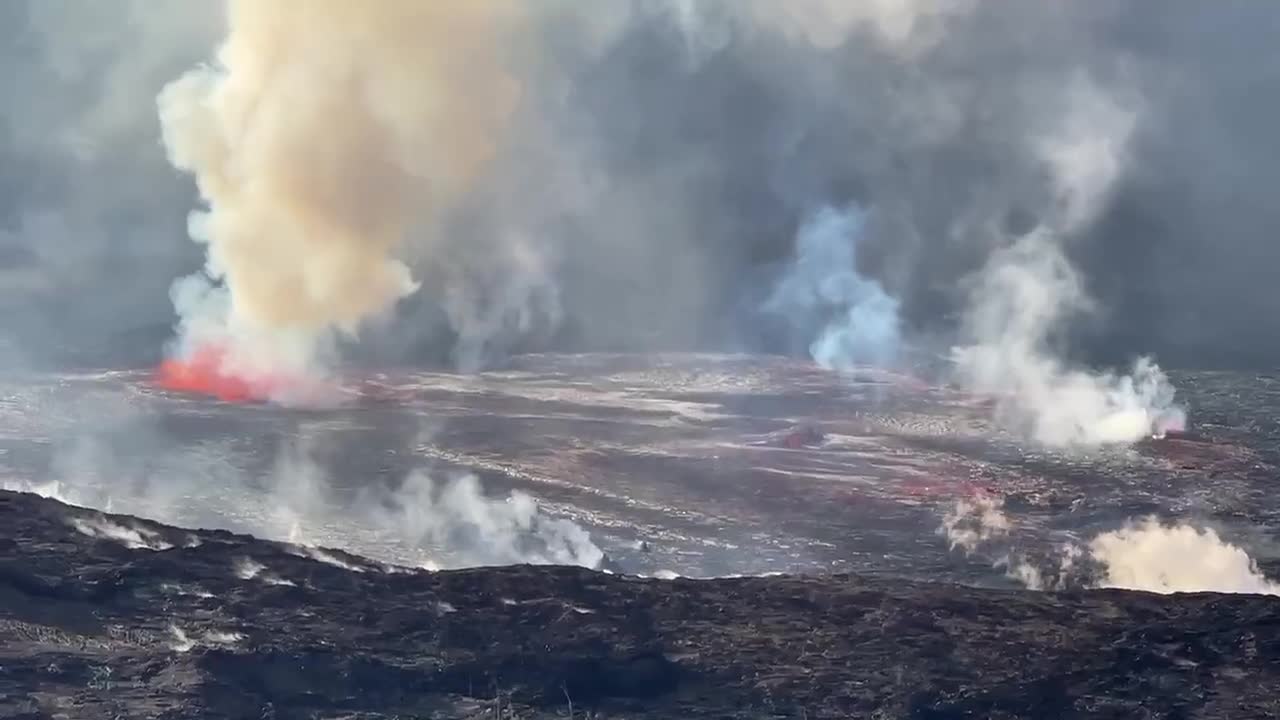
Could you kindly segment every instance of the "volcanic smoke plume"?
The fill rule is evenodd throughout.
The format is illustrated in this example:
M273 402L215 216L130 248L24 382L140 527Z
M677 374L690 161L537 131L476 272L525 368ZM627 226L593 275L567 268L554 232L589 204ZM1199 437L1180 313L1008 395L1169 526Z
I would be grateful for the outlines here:
M785 316L800 331L814 336L808 347L809 354L823 368L852 371L858 364L888 364L894 360L900 341L899 302L887 294L878 282L859 273L856 258L856 242L864 221L864 214L856 208L840 211L824 207L807 220L798 233L795 257L764 306L764 311Z
M237 396L246 384L252 395L274 396L283 390L277 382L255 382L253 378L299 375L314 371L322 349L336 334L355 335L361 322L383 311L417 287L407 267L393 254L411 229L457 198L491 155L520 89L504 70L499 50L516 8L508 2L388 0L366 3L343 0L229 0L226 7L229 32L213 66L194 69L165 88L158 99L164 140L172 165L193 174L209 209L191 214L192 239L208 245L205 272L176 282L172 295L180 319L177 363L200 360L166 372L190 390L207 381L215 391L232 379Z
M1046 445L1062 447L1126 443L1186 427L1185 410L1175 402L1175 391L1164 372L1147 357L1136 359L1129 374L1102 373L1070 366L1051 350L1050 339L1069 314L1089 308L1090 300L1077 273L1052 238L1039 231L994 254L982 273L966 318L966 328L975 344L955 348L954 355L961 380L976 391L996 396L998 413L1006 423Z
M962 328L966 343L952 349L960 380L974 391L995 395L1002 420L1044 444L1055 446L1090 446L1127 443L1185 428L1185 410L1174 402L1175 391L1164 372L1148 357L1137 358L1126 376L1069 365L1052 342L1073 315L1094 309L1094 302L1063 246L1096 221L1126 169L1132 137L1140 118L1140 107L1117 88L1105 89L1086 76L1076 76L1065 87L1060 115L1050 120L1047 128L1033 133L1029 143L1050 180L1052 203L1038 227L989 254L972 290Z

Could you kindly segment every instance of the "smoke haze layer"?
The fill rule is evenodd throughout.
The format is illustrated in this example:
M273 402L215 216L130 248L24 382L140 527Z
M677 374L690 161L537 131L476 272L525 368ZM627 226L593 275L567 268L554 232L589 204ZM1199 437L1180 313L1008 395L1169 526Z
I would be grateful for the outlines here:
M360 357L483 366L521 349L744 349L808 353L792 328L761 319L761 307L786 274L799 232L817 207L874 207L857 239L855 268L898 302L902 336L938 338L940 349L973 342L959 335L973 295L961 283L1035 228L1046 228L1092 298L1097 312L1068 314L1054 331L1052 353L1067 369L1098 360L1122 367L1145 353L1180 363L1273 362L1280 295L1266 273L1276 259L1272 129L1280 107L1255 90L1274 74L1269 33L1280 11L1264 5L1168 3L1155 15L1146 4L907 3L551 2L528 7L518 23L497 5L432 4L437 20L398 2L377 5L393 21L355 17L372 11L327 4L299 21L309 30L271 39L274 64L248 62L296 6L210 3L122 2L107 8L18 0L3 7L5 91L31 100L0 109L0 303L24 361L152 359L173 326L172 281L196 271L213 250L213 273L240 289L236 304L196 279L175 293L188 333L225 331L233 314L307 334L391 312L361 334ZM299 265L255 261L250 273L238 251L263 223L283 255L318 237L331 248ZM165 150L203 179L214 212L194 229L212 239L207 248L186 242L182 216L197 202L189 183L174 178ZM200 60L214 61L165 92L167 147L159 146L155 94ZM264 110L215 143L205 130L232 119L258 93ZM428 55L460 43L479 60L455 75ZM214 179L232 169L260 182L230 199ZM430 43L373 42L392 25L400 37L438 38ZM467 102L432 105L460 89ZM298 231L302 217L319 223L319 233ZM403 72L371 71L394 61Z

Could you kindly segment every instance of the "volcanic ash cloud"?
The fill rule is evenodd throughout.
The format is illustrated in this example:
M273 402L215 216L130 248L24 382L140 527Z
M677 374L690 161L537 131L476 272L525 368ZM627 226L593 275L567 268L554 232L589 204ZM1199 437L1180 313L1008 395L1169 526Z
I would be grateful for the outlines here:
M205 272L176 283L173 295L180 318L179 353L185 355L212 344L222 348L237 372L248 374L310 368L324 339L336 333L354 334L360 324L417 288L407 267L394 256L410 228L459 197L493 152L520 88L504 70L500 50L515 15L514 3L400 0L355 3L348 0L228 0L228 34L213 66L194 69L166 87L158 98L165 147L174 167L193 174L208 209L191 214L191 236L208 247Z

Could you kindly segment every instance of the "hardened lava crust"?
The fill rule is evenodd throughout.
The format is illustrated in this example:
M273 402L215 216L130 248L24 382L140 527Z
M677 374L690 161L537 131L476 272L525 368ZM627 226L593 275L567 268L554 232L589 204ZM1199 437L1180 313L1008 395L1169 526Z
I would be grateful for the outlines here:
M69 506L30 494L0 492L0 716L15 718L609 718L1136 718L1266 718L1280 712L1280 600L1258 596L1209 594L1157 595L1116 590L1051 593L977 588L852 574L659 580L565 567L516 566L433 572L388 565L341 552L265 541L221 531L190 530Z
M185 526L220 528L261 537L338 547L383 561L449 568L520 560L457 536L433 547L420 546L422 523L401 511L423 501L414 474L431 477L436 491L457 476L471 476L495 503L515 492L534 498L543 514L580 526L621 572L708 577L739 574L872 573L1000 587L1016 586L996 564L1004 556L1047 556L1146 517L1216 528L1223 538L1247 549L1266 575L1280 573L1280 549L1269 535L1280 523L1274 488L1280 462L1280 381L1267 374L1174 372L1172 379L1191 419L1188 433L1121 447L1055 450L1028 444L993 420L992 401L910 375L871 370L835 374L805 362L759 356L675 355L539 355L514 357L504 368L468 375L395 368L352 374L348 401L336 407L299 408L229 403L165 391L149 382L149 373L128 371L0 377L0 488L36 490L81 505ZM953 549L939 528L958 502L989 497L1008 520L1004 533L969 554ZM405 522L389 538L384 508L369 497L388 499Z
M471 375L388 369L355 377L349 403L319 408L226 403L164 391L136 371L0 377L0 482L72 503L21 492L0 493L0 717L41 718L1047 718L1248 718L1280 715L1280 598L1245 594L1152 594L1110 589L1084 557L1060 577L1061 551L1145 517L1212 528L1248 553L1252 588L1277 577L1275 478L1280 461L1280 381L1267 374L1175 373L1173 379L1192 421L1186 433L1124 447L1065 451L1034 447L993 422L992 401L897 372L834 373L786 359L732 356L547 356L517 357L504 369ZM989 538L966 550L940 529L959 504L981 499L999 510ZM1038 592L1010 569L1042 570ZM1204 546L1195 544L1174 559L1194 566ZM441 522L457 532L425 532Z

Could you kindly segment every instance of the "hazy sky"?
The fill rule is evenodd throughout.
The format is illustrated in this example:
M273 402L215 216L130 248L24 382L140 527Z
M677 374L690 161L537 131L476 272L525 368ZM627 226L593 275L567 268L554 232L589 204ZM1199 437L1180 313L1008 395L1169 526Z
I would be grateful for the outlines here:
M364 331L360 355L382 359L450 359L471 368L518 348L794 350L796 329L760 310L786 274L800 228L824 207L856 207L867 218L856 248L857 264L901 305L904 336L947 344L966 314L971 279L997 251L1038 226L1051 226L1095 304L1053 334L1067 353L1110 362L1152 352L1166 365L1275 362L1280 355L1280 286L1270 277L1280 265L1278 175L1280 5L1258 2L1022 2L1017 0L843 3L832 0L534 2L503 59L521 90L509 124L492 138L497 153L468 189L413 227L399 250L421 288ZM0 90L0 327L13 361L39 364L72 357L139 363L157 356L176 319L169 286L202 266L204 250L187 235L186 216L199 202L191 177L169 166L161 141L156 98L165 85L213 55L224 33L221 3L171 0L12 0L0 4ZM415 147L421 165L449 150L443 136L438 147Z

